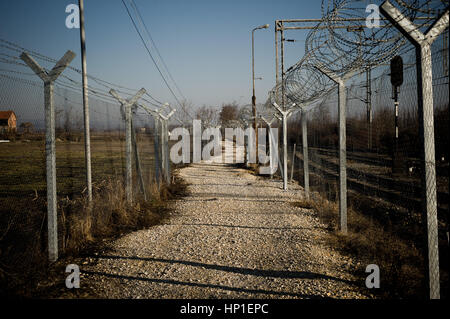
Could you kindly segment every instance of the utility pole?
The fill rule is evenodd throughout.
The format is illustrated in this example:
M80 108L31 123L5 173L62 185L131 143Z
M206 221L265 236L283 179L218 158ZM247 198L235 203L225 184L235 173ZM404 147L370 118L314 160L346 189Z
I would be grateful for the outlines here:
M287 191L287 153L286 155L287 149L287 116L279 111L282 115L283 121L283 131L282 129L283 147L283 189ZM281 54L281 109L284 113L285 110L285 103L284 80L284 39L283 26L283 22L280 22L280 26L281 48L280 46Z
M284 76L285 76L284 69L284 37L283 28L283 24L281 21L281 28L280 32L281 38L281 83L282 103L282 110L284 111L286 110L285 99L285 95Z
M253 126L254 126L255 135L256 147L256 164L258 161L258 140L257 121L256 106L255 85L255 78L254 57L254 32L259 29L267 29L269 26L269 24L265 24L255 28L252 31L252 82L253 86L252 103L252 108L254 120Z
M278 69L278 21L275 21L275 89L277 88L278 82L278 76L279 78ZM275 92L275 102L278 103L277 96L278 95L276 91Z
M275 96L275 102L278 103L279 103L278 98L278 91L277 86L279 82L279 66L278 62L279 58L278 49L278 20L276 20L275 23L275 58L276 74L276 78L275 89L276 87Z
M79 0L80 29L81 52L82 66L82 73L83 95L83 108L85 136L85 154L86 176L86 181L88 197L88 201L91 202L92 200L92 187L91 162L90 139L90 124L89 115L88 92L87 67L86 62L86 50L85 39L84 16L84 0Z

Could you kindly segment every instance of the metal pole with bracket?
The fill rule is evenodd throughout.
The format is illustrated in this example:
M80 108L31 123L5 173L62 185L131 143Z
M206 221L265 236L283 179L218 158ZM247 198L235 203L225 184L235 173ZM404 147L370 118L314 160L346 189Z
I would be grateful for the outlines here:
M430 299L440 299L440 286L438 232L437 205L436 178L435 149L432 76L432 69L431 46L434 41L449 25L449 8L433 23L425 33L423 33L395 7L389 1L385 1L379 8L382 13L416 48L416 60L418 99L419 124L423 148L422 153L423 160L422 163L422 185L424 196L424 207L426 214L428 257L428 265L429 293Z
M55 262L58 258L58 243L57 220L57 198L56 175L56 156L55 133L55 119L54 90L54 82L75 57L75 53L69 50L65 54L56 64L50 72L45 71L29 54L23 52L20 57L44 82L45 125L46 139L45 145L46 153L46 171L47 193L48 229L48 246L49 262Z
M131 204L133 200L132 195L132 154L133 150L132 145L132 107L146 91L143 87L130 99L124 99L118 95L118 94L113 88L109 92L112 96L118 100L122 107L122 115L125 120L126 132L126 169L125 184L126 196L127 202Z

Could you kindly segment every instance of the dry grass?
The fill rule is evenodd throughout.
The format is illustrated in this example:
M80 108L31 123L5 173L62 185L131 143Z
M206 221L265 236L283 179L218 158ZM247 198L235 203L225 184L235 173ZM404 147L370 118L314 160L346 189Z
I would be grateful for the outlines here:
M72 200L67 199L61 201L60 215L61 215L61 237L62 248L65 253L73 253L81 250L91 243L101 238L110 237L114 235L131 229L150 226L155 223L160 219L159 213L154 206L148 204L140 200L135 202L131 205L126 202L123 185L120 181L114 180L107 180L96 194L91 206L87 204L84 198Z
M309 209L312 209L313 207L313 201L306 199L304 199L299 201L293 202L291 202L291 205L294 207Z
M395 232L395 228L389 225L383 225L352 209L348 209L348 234L344 235L339 232L337 223L338 217L338 204L314 195L314 200L304 200L300 202L295 202L293 205L314 210L321 221L331 230L328 237L328 241L331 246L337 248L346 255L353 256L360 262L356 270L359 276L365 276L365 267L370 264L376 264L380 267L381 277L381 288L373 292L384 298L426 298L425 281L423 268L424 262L421 251L412 243L398 237Z
M151 226L161 221L165 215L168 200L184 194L186 187L175 175L171 185L161 184L160 189L154 182L152 172L154 165L152 138L144 134L137 135L140 146L141 162L149 200L145 202L139 192L137 176L133 176L135 200L132 206L126 203L123 185L124 149L121 132L100 132L92 135L92 163L94 198L92 206L86 205L84 171L84 146L82 142L75 142L78 133L70 136L58 135L59 140L56 144L57 162L58 228L59 251L61 258L69 258L94 247L104 241L134 230ZM41 133L19 136L17 141L3 144L0 154L0 232L0 295L26 295L44 277L48 277L49 266L47 260L47 218L44 141Z
M168 201L186 193L186 184L175 175L172 185L161 184L160 188L154 183L148 185L148 201L143 200L142 195L137 197L131 205L126 202L123 184L120 179L105 179L95 190L92 205L87 204L86 198L82 197L71 199L67 197L58 200L58 228L60 259L72 258L98 247L106 240L110 240L129 232L150 227L159 223L165 218L168 207ZM0 295L13 296L11 295L33 296L39 283L52 277L51 268L47 261L46 210L45 201L41 198L34 202L21 200L17 203L11 204L9 208L13 210L8 212L11 217L9 221L4 221L9 225L0 234Z

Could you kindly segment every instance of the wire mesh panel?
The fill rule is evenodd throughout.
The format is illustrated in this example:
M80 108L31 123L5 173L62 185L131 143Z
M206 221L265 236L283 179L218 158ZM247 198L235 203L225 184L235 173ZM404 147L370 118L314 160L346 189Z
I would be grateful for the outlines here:
M445 277L442 293L448 295L449 244L448 240L449 190L448 165L449 113L448 46L448 1L386 1L381 7L385 19L378 20L376 28L368 25L367 14L368 5L378 8L379 2L342 0L322 2L322 19L313 27L307 19L279 21L279 28L284 30L311 29L306 39L304 57L289 68L284 81L277 86L285 86L286 96L307 110L307 139L302 139L301 116L296 117L289 126L289 145L307 142L311 190L325 199L342 204L342 179L339 184L339 174L344 169L347 175L350 236L356 236L353 244L348 243L350 250L366 255L364 260L382 263L387 272L390 294L422 294L439 299L439 273ZM391 82L390 61L398 56L403 60L403 83L394 87ZM345 130L339 127L338 110L342 104L336 83L345 86L346 102ZM304 185L303 150L295 155L300 159L296 178ZM339 148L344 131L346 165L342 167L342 152ZM382 239L375 237L373 229L378 229ZM374 244L362 245L363 240ZM397 291L400 285L404 291Z
M88 90L90 111L92 180L94 197L92 203L87 202L86 172L82 88L80 70L69 66L54 83L53 98L55 109L55 124L58 251L62 254L80 250L92 241L139 227L144 227L156 222L159 218L157 209L160 198L160 191L155 182L155 123L149 115L138 110L133 114L134 144L132 152L132 188L135 200L131 206L126 203L124 189L126 168L125 123L121 106L108 92L112 87L125 98L129 98L137 91L88 75L90 82ZM20 274L16 283L12 275L8 285L20 285L25 277L32 276L31 265L47 266L47 201L44 94L44 84L38 77L19 57L25 51L47 71L53 67L56 60L2 39L0 45L0 168L0 253L1 259L0 272ZM160 103L148 94L142 99L155 107Z
M367 70L363 70L347 81L347 177L349 210L357 212L368 218L372 224L378 224L394 232L407 246L398 251L400 261L391 260L385 263L391 267L387 275L388 279L393 281L389 285L394 286L406 278L401 274L412 269L423 269L427 258L426 235L426 223L423 207L424 190L421 183L422 165L422 148L418 113L415 50L413 46L406 46L401 53L404 63L403 76L404 80L399 92L398 139L398 146L395 154L395 112L389 65L380 65L371 69L371 76L368 83ZM311 191L333 202L338 201L338 130L337 109L338 101L337 90L333 89L308 112L308 148ZM434 116L435 127L437 191L440 247L444 257L441 263L441 270L445 275L449 262L445 257L448 247L448 204L449 192L448 185L449 133L448 98L449 94L448 77L444 61L448 60L447 48L443 47L445 35L441 35L432 46ZM425 272L416 272L414 281L403 284L404 290L395 292L401 294L426 294L426 279ZM300 113L289 124L289 146L302 144L301 117ZM302 153L297 146L298 163L294 176L300 184L304 185ZM401 249L392 244L391 237L380 241L391 249ZM355 227L359 220L353 220L350 212L349 223ZM360 230L369 241L371 236L368 230ZM381 258L374 252L370 258L375 262ZM371 108L369 115L368 108L369 104Z

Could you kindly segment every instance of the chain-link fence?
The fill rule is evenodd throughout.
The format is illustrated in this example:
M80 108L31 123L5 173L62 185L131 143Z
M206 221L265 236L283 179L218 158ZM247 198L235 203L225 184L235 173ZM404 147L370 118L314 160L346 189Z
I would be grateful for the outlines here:
M169 140L160 140L164 132L166 137L169 126L156 125L159 130L155 132L155 118L159 124L162 120L157 116L164 106L147 93L140 101L155 111L155 117L138 106L132 110L131 167L132 176L131 183L132 200L128 202L125 192L127 165L127 129L122 106L108 91L112 88L126 100L137 91L88 75L90 83L88 87L91 131L90 142L92 174L93 202L88 201L87 193L82 88L80 71L69 65L54 83L53 91L55 134L56 175L57 213L57 245L61 255L80 249L99 239L139 227L151 225L159 220L163 199L167 197L171 179L163 178L170 174L169 154L161 149ZM0 176L0 279L6 279L8 286L20 285L24 278L34 275L29 268L38 265L45 267L48 254L48 237L47 224L49 216L47 183L48 161L46 127L44 83L27 65L20 57L24 51L49 73L56 60L33 51L25 49L14 43L2 40L0 46ZM165 168L161 165L163 155L168 164Z
M415 269L423 269L427 254L426 244L427 224L424 208L425 194L421 181L424 166L422 153L421 128L418 109L416 60L415 49L412 45L407 45L398 53L404 60L403 80L398 97L399 106L398 121L398 135L396 135L396 121L393 90L389 65L385 64L361 71L346 82L347 98L346 132L348 207L368 218L371 224L375 223L393 232L407 245L395 252L398 260L389 260L388 279L399 281L410 277L400 274ZM448 228L449 206L449 124L448 29L432 44L433 88L437 197L441 275L444 292L448 287ZM337 88L324 97L305 113L307 120L307 130L309 181L312 193L333 202L339 202L339 165L338 97ZM301 185L305 185L303 161L301 119L303 115L299 113L290 121L288 134L291 160L293 145L297 144L294 177ZM419 294L425 291L425 272L417 272L414 281L402 284L412 286L397 294ZM392 238L378 239L377 243L393 249ZM381 258L375 248L369 258L375 263ZM369 229L362 229L361 234L370 240ZM349 215L349 225L355 224Z

